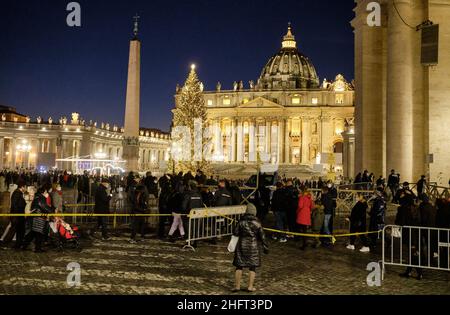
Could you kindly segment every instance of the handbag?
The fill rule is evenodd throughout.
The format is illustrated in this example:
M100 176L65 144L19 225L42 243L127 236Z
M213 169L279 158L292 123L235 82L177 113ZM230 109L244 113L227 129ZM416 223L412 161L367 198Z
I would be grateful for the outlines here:
M238 236L234 236L234 234L231 238L231 239L228 245L228 251L232 253L235 252L236 248L239 238Z
M392 227L392 231L391 233L394 238L401 238L402 236L401 227L397 226L398 227Z

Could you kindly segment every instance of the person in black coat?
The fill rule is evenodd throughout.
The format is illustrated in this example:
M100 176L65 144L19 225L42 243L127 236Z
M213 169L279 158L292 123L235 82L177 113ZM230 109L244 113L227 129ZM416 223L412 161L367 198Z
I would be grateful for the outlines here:
M168 208L169 199L173 192L173 187L171 181L167 179L165 180L161 180L165 177L160 178L160 185L161 189L158 201L158 206L159 214L169 214L172 212ZM164 216L159 218L158 231L158 237L162 240L165 236L165 227L169 217ZM182 182L179 178L176 182Z
M417 188L418 198L422 200L422 198L425 193L426 179L425 175L422 175L420 180L417 183Z
M240 190L239 187L236 182L231 182L230 187L229 185L229 190L231 194L232 198L232 204L235 205L240 205L242 202L242 195Z
M282 182L276 182L276 189L273 193L271 201L271 209L275 216L276 220L276 227L278 230L285 231L287 227L287 209L285 208L284 197L284 188ZM286 242L286 237L282 234L280 237L280 242ZM276 235L273 235L273 240L277 240Z
M290 232L296 232L296 213L298 205L299 192L293 185L292 180L288 179L285 186L283 195L284 195L283 201L282 205L286 212L287 223Z
M350 224L350 233L361 233L366 232L366 215L368 207L367 201L365 199L363 193L358 193L358 201L352 209L351 214L349 218ZM357 236L353 235L350 238L350 243L347 247L347 249L354 250L355 248L355 243ZM365 236L361 234L360 239L363 245L364 246L368 246Z
M266 242L264 232L261 224L256 215L256 207L252 204L248 204L247 207L246 213L240 220L233 232L233 235L239 238L235 250L233 264L236 268L235 277L235 287L232 291L236 292L240 290L243 268L249 268L250 272L248 291L253 292L257 290L254 287L254 283L256 275L256 268L261 267L261 252L268 253L268 246Z
M184 194L181 209L183 214L189 214L192 209L204 208L203 207L203 201L201 193L198 191L197 182L196 182L192 180L188 183L188 189ZM199 230L202 231L206 228L206 226L202 226L202 224L199 225ZM193 247L197 247L197 241L193 241ZM185 218L187 217L183 217L183 219Z
M14 247L16 249L20 249L21 245L22 245L25 233L25 219L24 215L19 217L11 217L11 227L7 235L5 236L4 241L5 244L9 243L13 238L16 233L16 241ZM26 188L25 181L19 180L17 183L18 188L14 191L11 197L11 203L10 214L25 214L26 202L24 198L24 193L26 192Z
M226 181L224 180L220 180L219 182L217 191L214 194L214 199L213 203L215 207L220 207L231 206L233 203L231 194L226 187Z
M135 189L133 199L132 201L131 214L144 214L147 212L148 206L147 202L148 198L148 194L147 189L143 184L138 184ZM136 243L136 237L137 231L140 231L142 240L146 239L145 238L145 218L140 216L135 216L137 217L132 217L132 229L130 243Z
M182 206L183 202L185 188L182 182L180 181L175 188L173 193L169 199L168 208L172 213L173 217L173 221L170 230L168 234L169 238L169 241L174 242L175 240L173 236L177 229L178 229L182 238L186 237L185 236L184 224L188 221L186 216L181 216L184 214L182 210Z
M109 183L108 179L104 178L99 186L96 190L95 198L95 202L94 213L97 214L110 214L110 203L112 196L109 192ZM101 228L102 234L102 238L107 241L108 237L107 224L107 217L97 217L97 224L91 232L91 235L94 235L95 231L99 228Z

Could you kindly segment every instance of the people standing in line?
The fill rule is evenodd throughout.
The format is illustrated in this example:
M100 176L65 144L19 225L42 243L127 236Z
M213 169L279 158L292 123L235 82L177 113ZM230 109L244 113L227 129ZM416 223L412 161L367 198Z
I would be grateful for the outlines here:
M311 213L314 206L314 202L310 192L306 189L300 194L299 201L297 211L297 217L296 222L299 226L299 232L305 234L307 233L311 225ZM301 244L300 249L304 250L307 245L307 236L300 236Z
M416 186L417 188L417 194L418 199L422 200L422 197L425 193L426 181L426 177L425 175L421 175L421 177L419 181L418 181Z
M324 218L323 227L322 229L324 234L329 235L331 235L331 231L330 226L333 213L333 200L328 187L324 186L322 189L321 196L321 203L324 208ZM330 245L331 243L330 238L325 238L323 244L326 245Z
M96 190L95 199L95 205L94 210L95 214L110 214L110 203L112 196L109 190L110 187L109 180L103 177L99 186ZM107 222L108 222L107 218L102 216L97 216L97 224L91 232L92 237L94 235L97 229L101 228L102 235L102 239L105 240L109 239L107 227Z
M25 216L18 216L16 217L11 217L10 222L11 226L8 232L3 241L4 244L8 244L14 237L16 234L16 240L15 244L13 248L19 250L22 245L25 234ZM25 215L26 202L24 196L26 192L26 188L25 181L19 180L17 183L17 188L12 194L11 198L11 202L10 213L18 215Z
M261 267L261 252L268 253L268 246L266 242L264 232L261 224L256 215L256 207L252 204L248 204L247 207L246 214L241 218L233 232L233 235L239 238L235 250L233 264L236 268L235 275L235 286L232 291L237 292L241 290L241 282L244 267L249 269L249 282L247 292L253 292L257 290L254 285L256 276L256 268Z
M348 219L350 223L350 234L357 233L362 233L366 232L367 223L366 221L366 217L368 206L367 202L364 197L363 193L358 193L358 201L352 209L350 216ZM349 244L346 248L350 250L355 250L355 243L357 236L351 234ZM365 235L360 235L359 237L362 243L363 247L368 247L367 239Z
M55 212L56 213L63 213L63 199L62 188L60 184L59 183L55 183L54 185L54 189L52 189L51 197L52 203L53 208L54 206Z
M134 194L131 205L131 214L135 215L132 219L132 230L131 234L130 243L136 243L136 235L139 231L141 235L141 241L145 241L145 217L139 216L145 214L149 208L147 203L148 199L148 195L147 188L142 184L138 184L134 190Z
M375 233L383 229L385 222L386 202L383 189L378 187L375 192L374 199L372 206L370 210L369 232L370 232L368 239L368 246L365 246L360 249L360 252L367 253L371 251L375 250L379 233Z
M284 200L285 196L284 186L283 186L282 182L276 182L276 189L273 193L271 201L271 209L275 216L276 222L276 229L281 231L285 231L288 227L287 220L287 211ZM274 240L278 240L282 243L286 243L287 239L285 234L280 234L279 238L275 233L272 237Z
M397 195L397 191L399 187L400 181L398 174L396 174L394 169L392 169L390 174L388 178L388 182L387 184L391 192L392 196L392 202L397 202L397 200L395 199Z
M383 187L384 189L385 181L385 180L382 175L380 175L376 182L376 187Z
M156 179L152 174L151 172L147 172L143 183L146 187L149 194L154 196L156 199L158 196L158 189L156 181Z
M33 214L41 214L44 216L35 217L31 217L27 218L26 223L26 230L24 238L21 249L26 250L30 243L34 240L35 244L34 252L39 253L45 252L42 247L45 237L48 233L49 229L49 225L47 217L45 215L54 211L51 205L51 198L49 192L51 189L51 184L46 184L39 188L35 196L31 206L32 211L30 212Z
M173 193L169 199L168 208L172 213L173 217L173 221L170 229L168 235L170 242L175 242L174 233L179 230L180 235L183 239L185 237L184 222L185 221L184 217L188 214L183 211L182 205L183 207L183 202L185 187L181 181L177 183L177 184Z
M286 214L288 227L290 232L296 232L296 212L298 205L298 190L294 187L291 179L288 179L285 186L284 191L284 202L283 206L286 210ZM289 238L293 238L292 236L288 235Z
M269 211L270 201L270 189L266 187L264 182L263 180L259 180L257 189L255 195L254 203L257 209L257 216L259 220L263 223L265 223L265 219Z
M171 180L160 180L160 188L161 188L159 197L158 202L158 206L159 214L165 215L172 213L168 207L170 197L173 192L173 188ZM166 228L166 224L169 218L166 216L159 217L158 230L158 239L165 239ZM182 179L178 179L178 182L182 182Z
M329 228L332 235L333 232L334 220L335 212L336 214L337 202L338 193L337 195L337 189L334 184L330 179L327 183L327 187L332 200L332 214L330 219Z
M235 205L241 205L242 201L242 197L241 192L238 185L235 181L232 181L230 184L229 190L231 194L232 198L232 204Z

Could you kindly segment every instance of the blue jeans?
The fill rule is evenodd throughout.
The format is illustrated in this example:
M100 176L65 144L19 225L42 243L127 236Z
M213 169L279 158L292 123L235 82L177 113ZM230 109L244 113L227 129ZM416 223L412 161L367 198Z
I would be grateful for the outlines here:
M324 221L324 229L323 229L325 234L330 235L331 233L329 225L330 225L330 221L332 216L332 214L325 214Z
M276 227L278 230L285 231L285 227L287 226L287 216L286 212L280 212L278 211L274 213L276 218ZM280 236L283 237L285 237L285 235Z

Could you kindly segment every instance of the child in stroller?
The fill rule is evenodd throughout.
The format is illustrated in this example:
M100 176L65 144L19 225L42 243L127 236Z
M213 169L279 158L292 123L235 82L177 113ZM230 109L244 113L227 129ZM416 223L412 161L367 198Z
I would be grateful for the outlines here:
M67 246L71 246L74 249L80 250L80 245L79 241L80 235L78 227L74 225L72 226L60 218L55 218L50 224L50 237L56 247L61 251Z

